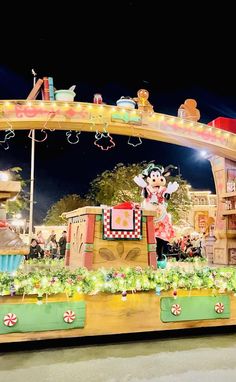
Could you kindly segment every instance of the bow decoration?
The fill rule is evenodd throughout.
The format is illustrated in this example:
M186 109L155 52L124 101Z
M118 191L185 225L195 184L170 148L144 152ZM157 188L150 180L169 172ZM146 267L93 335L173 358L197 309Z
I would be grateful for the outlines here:
M158 171L162 174L164 172L164 168L160 165L156 165L152 163L150 164L149 164L147 168L142 171L142 175L146 177L150 175L149 174L152 172L150 171Z

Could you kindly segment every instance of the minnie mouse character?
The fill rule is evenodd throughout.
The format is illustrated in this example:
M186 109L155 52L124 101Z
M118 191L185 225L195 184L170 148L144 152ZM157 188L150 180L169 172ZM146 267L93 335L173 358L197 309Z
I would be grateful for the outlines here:
M154 220L155 234L157 246L156 245L157 260L162 262L163 258L163 250L164 246L170 239L174 237L174 231L171 222L170 218L167 212L167 202L170 198L170 195L178 189L179 185L177 182L169 182L166 188L166 176L170 175L170 173L165 171L163 167L159 165L155 165L152 163L138 176L134 178L135 183L142 188L142 195L144 199L141 205L142 208L149 210L154 210L158 213Z

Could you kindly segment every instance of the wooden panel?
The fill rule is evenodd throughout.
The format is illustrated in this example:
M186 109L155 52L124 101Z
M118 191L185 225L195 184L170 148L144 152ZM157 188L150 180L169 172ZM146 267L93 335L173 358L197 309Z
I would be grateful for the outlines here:
M103 225L102 221L96 221L95 226L94 245L94 249L93 268L97 269L101 267L109 268L113 267L117 268L123 266L148 266L148 261L149 261L147 249L146 230L146 223L142 223L143 235L143 240L103 240Z
M82 254L83 262L83 266L90 270L93 268L93 262L94 256L93 252L85 252L83 253Z
M7 192L0 192L0 200L3 199L1 200L6 200L10 198L11 198L11 194Z
M229 249L229 264L232 265L236 265L236 248L233 248Z
M222 198L235 197L236 195L236 191L232 192L229 192L220 194L220 195Z
M67 218L75 217L81 215L93 214L97 215L102 215L103 211L103 208L99 207L91 206L87 206L85 207L79 208L75 210L68 212L67 212L62 215L65 216ZM156 212L154 211L142 210L143 216L156 216Z
M7 192L15 194L19 192L21 189L21 183L18 181L1 181L0 179L0 192Z
M84 243L92 243L94 242L94 238L95 220L95 215L91 215L93 214L86 216L87 220L86 231L84 235Z
M222 213L223 216L232 215L236 215L236 209L232 209L230 210L224 210Z
M214 250L213 256L213 260L214 264L228 264L228 255L226 250L224 249L226 248L219 248L215 247Z
M236 325L236 298L229 294L231 303L231 319L205 320L162 323L160 319L160 297L173 296L172 291L166 292L162 292L160 296L155 295L154 291L151 292L141 292L127 295L127 301L122 301L121 294L111 295L102 294L90 296L88 295L78 295L68 300L75 301L85 300L86 304L86 323L84 329L79 329L32 333L15 333L4 335L0 335L0 343L14 342L60 338L81 337L99 335L128 333L184 329L191 328ZM193 291L178 290L178 296L212 296L212 290L191 290ZM22 297L0 297L0 304L12 302L13 303L21 303ZM65 295L50 296L47 301L65 301ZM24 302L37 302L36 297L29 298L27 297Z
M86 266L85 263L91 268L91 255L85 256L84 252L92 251L93 248L88 249L88 244L93 244L94 236L94 229L95 215L83 215L78 217L78 222L71 224L71 229L70 252L70 256L69 265L72 267Z
M154 268L152 269L157 269L157 257L156 252L148 252L148 265L152 267Z
M156 243L155 235L155 231L153 221L153 217L147 217L147 242L150 244Z

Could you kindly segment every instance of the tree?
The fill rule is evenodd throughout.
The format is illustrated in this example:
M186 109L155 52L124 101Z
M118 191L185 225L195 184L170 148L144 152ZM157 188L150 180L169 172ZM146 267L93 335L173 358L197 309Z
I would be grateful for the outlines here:
M129 201L140 202L141 198L140 189L134 184L133 178L140 173L147 166L147 162L143 162L135 164L128 164L127 166L122 163L117 164L112 171L107 170L105 171L91 182L90 185L89 197L93 200L95 204L99 204L114 205L120 202L125 201Z
M133 180L135 176L141 173L143 169L147 167L149 163L145 162L125 165L120 163L115 166L113 170L109 171L108 170L97 176L90 184L89 198L96 204L105 204L111 206L126 201L140 202L142 198L141 195L140 188L135 184ZM172 221L175 225L181 218L185 217L191 206L191 200L189 196L187 182L179 176L171 176L167 178L167 183L170 181L177 181L180 185L179 189L173 194L168 202L168 212L170 212L172 216Z
M52 205L48 211L44 221L46 225L60 225L64 224L68 221L60 215L63 214L61 213L74 210L78 208L83 207L87 205L91 205L91 200L90 202L87 198L83 198L79 195L75 194L68 194Z
M9 172L10 178L11 180L16 181L20 181L21 183L21 190L18 194L17 196L12 199L7 200L6 205L6 211L9 218L13 217L16 214L28 209L29 205L29 193L24 189L27 185L27 181L22 179L21 173L22 169L21 167L14 167L4 171Z
M178 224L178 223L181 219L185 219L192 205L192 202L189 193L189 187L186 180L182 179L182 177L178 175L178 176L173 177L173 176L168 177L168 179L167 184L170 180L172 182L177 181L179 185L179 187L177 191L172 194L169 201L168 202L168 211L171 215L173 224Z

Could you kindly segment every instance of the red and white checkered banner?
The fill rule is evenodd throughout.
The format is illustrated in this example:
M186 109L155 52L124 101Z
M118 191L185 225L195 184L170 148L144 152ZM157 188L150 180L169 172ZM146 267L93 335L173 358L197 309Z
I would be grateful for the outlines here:
M121 239L123 240L142 239L142 212L137 209L104 209L103 212L104 235L103 236L104 239Z

